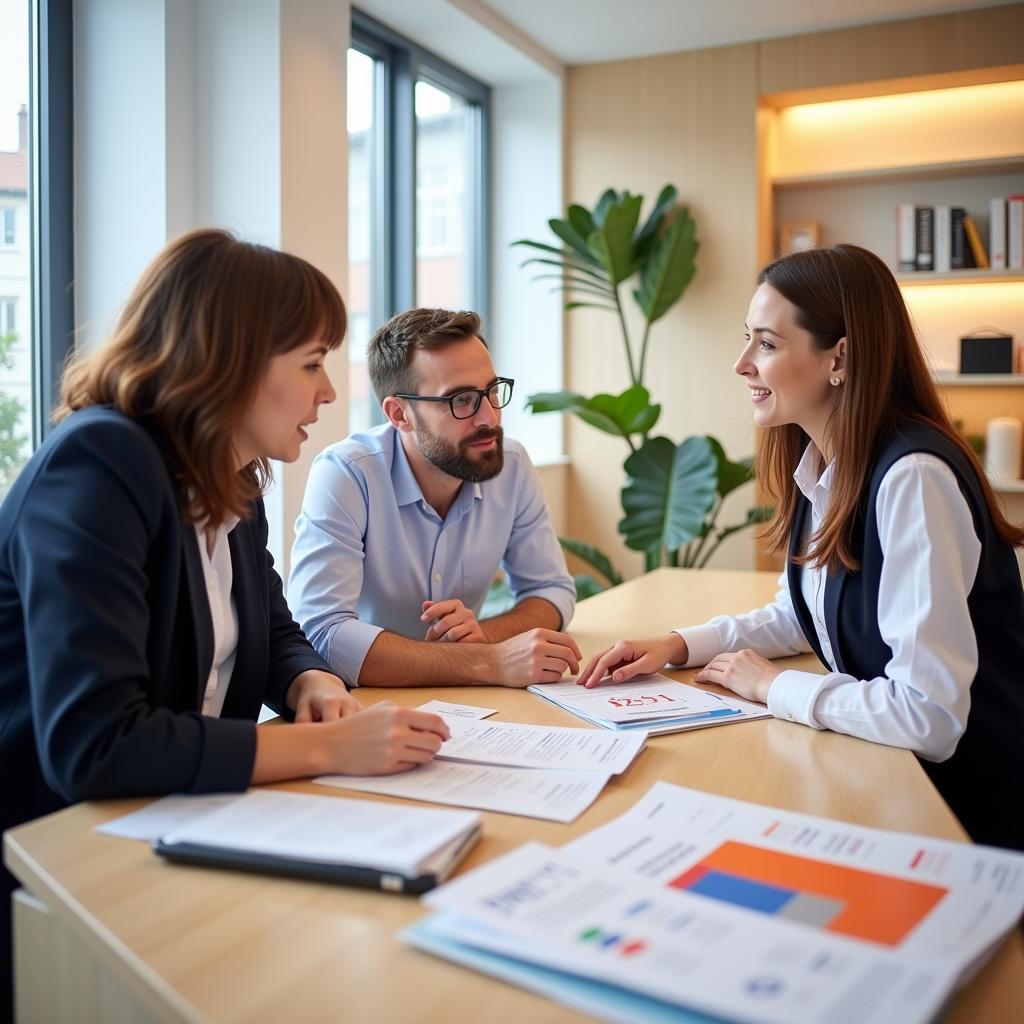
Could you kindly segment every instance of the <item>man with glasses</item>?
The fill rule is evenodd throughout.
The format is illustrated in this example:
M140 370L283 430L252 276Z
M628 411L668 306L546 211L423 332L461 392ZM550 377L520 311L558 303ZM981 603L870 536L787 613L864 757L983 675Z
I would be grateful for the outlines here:
M372 685L504 684L514 687L553 681L579 669L580 649L562 630L574 611L575 591L545 505L536 472L521 444L503 438L500 411L511 399L514 382L495 373L476 313L416 308L393 318L369 341L367 370L388 422L327 448L313 463L297 524L288 596L290 606L315 648L349 684ZM480 608L500 567L506 574L516 605L505 614L479 620Z

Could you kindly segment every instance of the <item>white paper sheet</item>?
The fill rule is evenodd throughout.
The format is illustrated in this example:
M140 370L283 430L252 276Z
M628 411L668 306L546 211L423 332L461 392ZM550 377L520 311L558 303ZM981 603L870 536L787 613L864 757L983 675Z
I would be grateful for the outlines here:
M408 772L389 776L356 776L334 775L317 777L314 782L339 788L532 817L566 823L574 820L594 801L608 780L609 774L467 764L434 760Z
M592 689L578 686L575 681L531 686L529 690L572 713L604 728L661 731L677 731L771 716L766 707L739 699L722 697L695 687L679 683L656 673L637 677L625 683L601 685Z
M785 916L818 935L825 929L884 947L947 962L962 976L1018 921L1024 908L1024 855L988 847L879 830L720 797L659 781L627 813L567 844L563 849L576 862L614 868L619 876L700 892L696 873L708 870L794 890L795 898L764 913Z
M921 1024L932 1019L947 995L950 979L926 961L901 952L891 952L788 922L745 912L717 901L671 891L624 873L578 861L571 853L532 842L453 881L425 897L427 904L489 928L494 950L504 952L511 936L521 954L529 948L535 962L615 984L687 1007L733 1019L780 1024L887 1024ZM476 928L452 936L488 949L490 940Z
M451 720L450 725L451 739L444 743L436 757L443 760L521 767L545 768L618 774L630 765L646 742L646 734L613 735L593 729L558 727L515 723Z
M475 812L449 811L272 790L254 790L164 837L167 842L190 843L257 852L273 856L289 857L413 874L439 849L477 826L480 816Z
M132 813L112 820L96 827L96 831L102 834L138 840L151 841L193 823L240 798L239 793L195 796L177 795L164 797Z
M418 710L464 719L484 719L496 713L497 709L479 707L472 705L460 704L437 700L431 700L419 706Z

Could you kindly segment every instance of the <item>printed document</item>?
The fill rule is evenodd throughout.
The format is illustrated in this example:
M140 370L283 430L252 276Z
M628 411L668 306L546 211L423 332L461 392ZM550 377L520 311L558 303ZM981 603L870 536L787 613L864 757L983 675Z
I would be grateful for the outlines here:
M657 883L670 889L743 908L773 921L786 921L815 934L833 934L939 961L965 976L1024 913L1024 855L1005 850L865 827L720 797L659 781L627 813L567 844L562 850L577 863L615 869L616 876Z
M568 711L603 728L617 730L641 730L655 734L768 717L770 713L766 707L736 698L727 698L670 679L660 674L651 674L637 677L625 683L605 684L589 689L577 685L575 681L529 686L529 690Z
M188 825L240 798L240 793L207 795L176 795L164 797L136 811L112 820L96 827L98 833L124 838L151 841Z
M567 771L447 762L435 760L404 773L387 776L358 776L334 775L318 777L313 782L341 788L431 802L500 812L561 822L571 822L591 805L608 781L609 773Z
M683 1007L738 1020L783 1024L888 1024L893 1021L916 1024L932 1020L948 994L948 978L940 967L911 955L874 946L784 920L752 914L729 903L671 890L626 872L582 861L567 850L530 843L442 886L424 899L429 906L468 920L475 927L461 933L456 920L446 932L482 948L525 956L532 962L616 985Z
M530 767L619 774L630 765L646 742L646 734L611 735L591 729L497 722L479 722L451 719L449 723L451 738L443 744L436 757L443 760L520 767Z
M439 700L430 700L419 706L417 710L466 719L484 719L496 713L497 709L480 707L473 705L460 704Z

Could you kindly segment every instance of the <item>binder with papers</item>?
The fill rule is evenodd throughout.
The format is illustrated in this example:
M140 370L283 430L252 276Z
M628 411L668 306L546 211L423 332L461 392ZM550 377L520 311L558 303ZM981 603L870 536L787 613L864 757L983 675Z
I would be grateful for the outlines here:
M334 797L255 789L152 843L155 852L173 862L244 870L412 893L423 893L447 879L481 836L481 816L476 812L410 807Z
M637 677L625 683L603 683L592 689L581 687L573 681L529 686L529 690L573 714L602 728L618 731L641 731L654 735L769 717L770 713L766 707L737 698L728 698L691 686L676 682L663 675L655 673Z

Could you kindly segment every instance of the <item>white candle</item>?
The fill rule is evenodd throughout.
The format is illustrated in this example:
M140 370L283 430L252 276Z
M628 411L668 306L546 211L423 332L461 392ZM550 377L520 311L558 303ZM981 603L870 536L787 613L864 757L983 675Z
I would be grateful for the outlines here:
M986 437L986 471L993 480L1005 482L1020 480L1022 453L1022 439L1024 428L1020 420L1010 417L998 417L988 421Z

